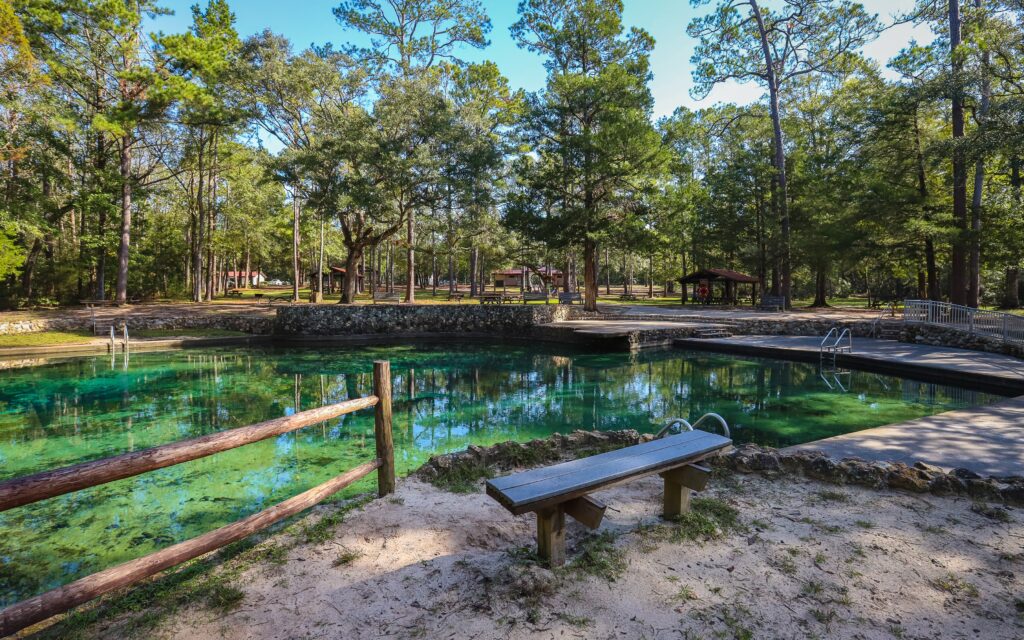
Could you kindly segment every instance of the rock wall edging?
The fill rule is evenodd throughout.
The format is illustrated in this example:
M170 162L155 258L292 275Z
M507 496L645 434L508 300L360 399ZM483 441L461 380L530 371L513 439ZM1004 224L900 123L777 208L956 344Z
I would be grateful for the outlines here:
M875 489L893 489L917 493L931 493L937 495L963 495L974 499L1024 506L1024 477L984 477L968 469L957 469L947 472L938 467L920 462L910 465L897 462L872 461L851 457L836 460L819 450L782 450L751 444L743 444L725 453L709 458L707 463L742 473L757 473L771 477L788 474L799 475L838 485L855 485ZM483 466L502 471L551 463L561 460L650 441L654 436L631 430L609 431L605 432L577 430L567 435L557 434L523 443L509 441L486 447L472 445L463 451L433 456L414 473L420 477L429 480L465 469L475 469Z
M203 315L202 314L166 317L158 316L149 317L135 316L128 318L129 330L138 329L219 329L239 331L261 335L269 335L273 327L273 318L257 316L237 315ZM92 318L46 318L0 322L0 335L6 335L50 331L79 331L92 329ZM123 320L119 319L106 319L97 322L98 331L105 335L111 325L119 326Z
M498 335L525 335L538 325L589 316L580 307L564 305L493 305L466 304L462 305L297 305L279 308L274 322L274 334L282 336L327 336L438 333L446 334L469 333L492 333Z

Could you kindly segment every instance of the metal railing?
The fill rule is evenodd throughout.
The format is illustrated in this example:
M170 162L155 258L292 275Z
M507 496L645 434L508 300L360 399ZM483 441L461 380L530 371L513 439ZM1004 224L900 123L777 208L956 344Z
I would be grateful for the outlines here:
M723 432L726 437L731 437L730 430L727 423L724 418L717 414L709 412L703 415L691 425L685 418L670 418L655 436L655 439L659 439L669 434L674 427L679 427L680 431L692 431L698 426L707 420L716 420L722 428Z
M820 342L819 349L820 354L831 353L834 355L840 352L852 352L852 335L849 328L845 328L840 331L838 327L832 327Z
M897 313L897 303L893 302L884 306L872 322L871 329L871 336L876 338L880 335L881 323L887 318L895 318Z
M927 300L906 300L904 304L904 322L927 324L952 328L973 335L992 337L1008 342L1024 343L1024 317L1006 313L984 310L943 302Z

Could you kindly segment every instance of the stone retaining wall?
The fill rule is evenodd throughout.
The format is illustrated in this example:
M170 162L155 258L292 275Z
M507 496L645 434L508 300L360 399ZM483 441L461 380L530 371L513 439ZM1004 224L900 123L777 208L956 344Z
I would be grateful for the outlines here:
M1015 343L1009 343L997 338L975 335L959 330L941 326L913 323L903 324L900 334L900 341L937 346L954 347L1003 354L1020 358L1024 358L1024 345Z
M588 316L581 307L562 305L485 305L475 304L453 305L388 305L297 305L278 308L273 334L283 336L344 336L394 334L398 335L423 334L453 334L466 333L508 335L527 337L536 325Z
M129 331L144 329L224 329L264 335L271 333L273 326L273 318L262 316L240 315L206 315L199 314L180 316L142 316L134 315L128 318ZM92 329L92 320L88 317L72 317L68 318L46 318L0 322L0 335L5 335L49 331L88 331ZM106 318L97 321L97 330L102 334L107 334L111 325L119 326L124 320Z

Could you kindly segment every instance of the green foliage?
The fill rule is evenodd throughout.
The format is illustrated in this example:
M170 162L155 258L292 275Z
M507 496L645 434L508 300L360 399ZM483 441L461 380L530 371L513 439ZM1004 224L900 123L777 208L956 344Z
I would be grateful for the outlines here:
M579 545L579 553L572 563L571 570L598 577L612 583L623 575L628 565L625 556L625 551L614 544L617 537L613 532L603 531L586 537Z

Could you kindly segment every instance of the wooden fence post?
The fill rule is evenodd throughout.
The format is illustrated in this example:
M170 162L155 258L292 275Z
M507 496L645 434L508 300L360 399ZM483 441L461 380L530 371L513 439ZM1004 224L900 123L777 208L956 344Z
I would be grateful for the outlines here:
M395 492L395 474L394 451L392 433L392 388L390 366L389 361L375 361L373 382L374 394L378 399L375 409L375 430L376 454L381 463L378 473L378 492L381 497Z

